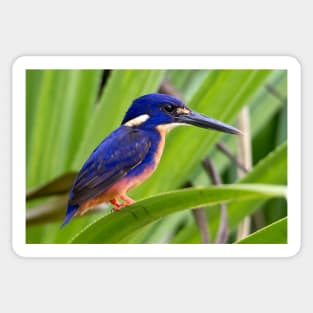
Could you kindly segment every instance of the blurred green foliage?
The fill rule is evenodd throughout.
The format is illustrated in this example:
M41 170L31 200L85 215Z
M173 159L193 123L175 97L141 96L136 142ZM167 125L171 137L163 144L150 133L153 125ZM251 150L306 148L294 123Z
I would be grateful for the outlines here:
M236 155L238 144L238 137L191 127L179 127L168 134L165 150L158 168L151 178L129 194L137 200L148 198L162 192L167 192L182 188L185 183L189 181L195 186L210 187L211 181L201 165L203 158L209 156L221 175L225 184L236 183L238 189L242 183L256 184L287 185L287 71L281 70L104 70L28 70L26 76L26 100L27 110L26 149L27 191L33 191L43 186L50 188L50 182L59 178L58 186L66 195L72 178L66 174L78 171L86 158L102 139L118 126L133 99L147 93L158 91L162 82L166 79L179 91L184 101L192 108L227 123L236 123L236 117L244 106L248 106L250 110L253 167L247 175L238 181L236 177L236 165L215 147L217 142L222 142ZM106 225L106 219L113 219L116 224L115 233L123 224L118 224L118 218L111 215L109 209L77 218L60 231L60 225L66 209L66 196L52 192L49 196L37 196L27 201L27 243L65 243L70 241L88 225L91 233L97 234L96 220L100 218L102 225ZM160 216L141 224L135 229L131 228L119 242L132 243L200 243L200 234L185 198L179 198L179 211L174 213L176 205L162 202L162 196L160 202ZM231 232L230 243L235 241L235 233L239 222L247 215L252 215L252 232L266 226L265 239L270 243L281 243L286 242L281 234L277 235L278 230L282 229L272 222L286 218L287 214L287 204L285 199L269 199L263 196L248 200L242 199L239 192L228 206L228 217ZM212 238L215 238L220 220L220 207L207 201L206 213ZM89 242L116 242L106 232L104 237ZM248 243L260 243L260 236L251 236ZM227 191L224 196L229 199Z

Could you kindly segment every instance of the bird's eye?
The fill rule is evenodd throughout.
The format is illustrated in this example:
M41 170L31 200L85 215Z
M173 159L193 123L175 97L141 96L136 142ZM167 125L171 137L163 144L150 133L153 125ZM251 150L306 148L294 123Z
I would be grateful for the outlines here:
M175 106L171 104L165 104L163 107L163 108L166 112L171 113L175 110Z

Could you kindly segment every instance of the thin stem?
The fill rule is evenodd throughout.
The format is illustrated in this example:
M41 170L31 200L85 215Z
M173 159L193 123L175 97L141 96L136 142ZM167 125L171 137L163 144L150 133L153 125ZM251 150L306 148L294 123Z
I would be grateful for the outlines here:
M195 208L197 209L192 209L192 213L193 215L200 232L201 238L201 243L204 244L209 244L210 242L210 238L208 226L207 222L207 218L206 213L204 208Z
M223 203L220 204L221 213L220 222L216 240L216 242L214 243L221 244L227 243L229 232L229 230L227 218L227 206ZM204 168L208 174L211 178L213 184L218 185L222 184L222 180L216 168L213 164L211 160L207 158L201 162Z
M240 162L239 161L236 157L228 148L223 142L220 142L216 144L216 147L228 157L232 162L236 164L236 166L240 168L243 172L247 173L248 171L248 169Z
M168 79L164 79L161 83L159 90L160 93L168 94L169 95L182 99L182 96L174 86Z
M266 90L279 100L283 103L286 102L287 99L272 85L270 84L266 84L265 86Z
M218 185L222 184L222 181L220 176L217 170L213 164L210 158L207 157L207 158L202 161L202 164L204 168L208 174L211 179L213 184Z
M249 109L246 105L239 114L238 119L239 129L245 134L238 137L239 144L238 159L241 164L243 164L246 169L250 169L252 165L251 141L250 138L250 120ZM239 224L237 232L237 241L247 236L250 232L251 220L250 216L246 216L243 221ZM238 176L242 178L245 174L245 171L238 168Z
M196 209L192 209L192 214L197 225L200 233L201 238L201 242L202 244L206 244L210 243L210 238L209 227L207 221L207 216L204 208L194 208ZM191 187L193 186L191 182L189 181L183 186L186 187Z
M65 217L65 213L64 209L67 205L68 200L68 196L69 195L65 194L46 201L42 203L37 206L27 210L26 213L26 221L27 225L40 224L48 223L62 220ZM109 204L103 204L96 207L92 210L90 210L85 214L94 214L100 211L109 207Z

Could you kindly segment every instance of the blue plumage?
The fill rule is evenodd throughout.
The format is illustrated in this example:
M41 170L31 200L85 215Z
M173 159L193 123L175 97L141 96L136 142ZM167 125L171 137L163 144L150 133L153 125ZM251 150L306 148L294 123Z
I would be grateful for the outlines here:
M140 129L154 128L159 125L164 124L175 122L174 117L164 112L164 104L171 104L180 107L185 107L185 105L178 99L168 95L162 94L147 94L133 101L132 105L130 107L126 113L124 118L122 122L122 125L131 120L137 117L148 113L150 117L146 122L139 126Z
M67 224L70 222L70 221L74 216L77 211L77 210L79 207L79 205L78 204L74 205L68 204L68 205L65 218L61 226L62 228Z
M121 125L100 143L84 164L76 177L70 192L66 216L62 226L66 225L75 215L84 213L89 209L102 202L110 201L116 210L134 201L126 196L126 192L140 183L150 176L158 164L163 150L166 130L173 124L189 124L231 133L240 133L235 128L194 112L178 99L164 94L149 94L136 99L126 113ZM118 198L122 199L126 204L119 203Z
M150 131L147 132L122 125L101 142L97 148L93 152L83 166L77 176L71 189L66 217L64 225L69 222L79 208L81 204L99 195L109 188L120 179L126 176L130 177L133 173L138 176L144 168L137 166L142 162L146 165L153 162L153 151L157 148L153 141L154 138Z

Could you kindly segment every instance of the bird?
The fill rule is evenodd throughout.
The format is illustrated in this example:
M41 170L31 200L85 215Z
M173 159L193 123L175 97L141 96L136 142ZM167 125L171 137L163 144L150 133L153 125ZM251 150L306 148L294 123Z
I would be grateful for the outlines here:
M113 212L135 202L134 200L127 196L127 192L137 186L150 177L159 164L165 143L165 136L172 128L182 125L193 125L199 127L239 135L241 131L229 125L194 111L176 97L170 95L158 93L150 93L142 96L134 100L124 116L121 125L100 142L83 165L74 180L69 196L65 218L63 222L62 227L69 223L74 216L81 215L100 204L109 201L113 206Z

